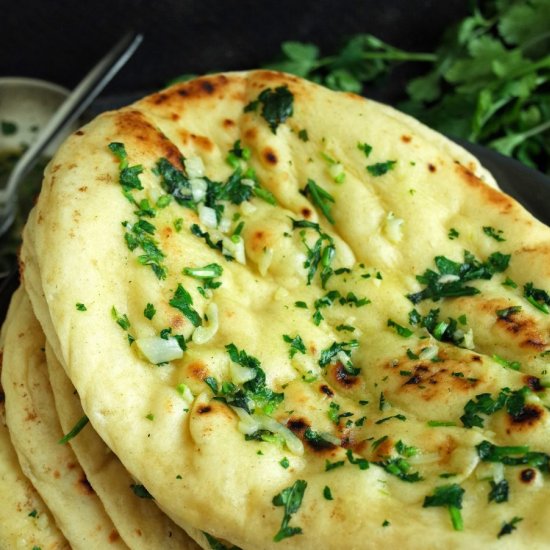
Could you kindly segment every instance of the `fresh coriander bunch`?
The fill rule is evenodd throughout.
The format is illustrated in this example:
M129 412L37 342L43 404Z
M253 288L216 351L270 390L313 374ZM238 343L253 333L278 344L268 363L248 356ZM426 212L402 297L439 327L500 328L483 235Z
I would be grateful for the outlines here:
M399 107L445 134L483 144L550 174L550 0L480 0L472 4L471 14L445 33L434 53L407 52L394 47L369 34L352 36L335 55L321 56L318 47L313 44L297 42L283 42L281 59L265 67L292 73L335 89L362 93L365 85L390 72L397 62L421 62L430 64L428 72L410 81L402 94L409 97Z
M473 8L472 14L446 33L436 52L437 60L428 73L409 82L407 90L410 99L402 104L401 108L442 132L457 137L484 144L506 155L514 157L528 165L550 174L550 0L490 0L478 2Z

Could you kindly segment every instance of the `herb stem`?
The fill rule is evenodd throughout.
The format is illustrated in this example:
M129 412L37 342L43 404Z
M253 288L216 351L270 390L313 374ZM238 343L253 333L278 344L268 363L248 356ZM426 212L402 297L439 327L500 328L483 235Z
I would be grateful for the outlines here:
M377 60L400 61L405 61L436 62L437 58L437 54L425 53L411 53L404 51L394 51L390 52L365 52L361 54L361 58L365 60ZM339 56L327 56L317 61L314 66L315 69L332 64L340 60Z

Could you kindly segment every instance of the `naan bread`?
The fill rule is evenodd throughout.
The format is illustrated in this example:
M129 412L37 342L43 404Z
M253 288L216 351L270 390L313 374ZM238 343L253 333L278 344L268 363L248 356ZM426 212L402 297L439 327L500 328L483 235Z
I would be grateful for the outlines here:
M548 500L549 419L545 379L550 335L546 299L550 285L550 230L497 188L476 160L448 140L392 109L353 95L333 92L291 76L261 71L208 76L155 94L127 108L102 115L67 140L49 166L41 195L26 228L22 253L23 275L36 315L77 392L93 428L174 521L241 548L416 548L544 548L550 536L544 505Z
M131 489L136 484L117 458L106 446L93 430L89 428L71 440L71 446L88 479L101 500L109 516L113 521L120 535L130 548L147 550L155 548L189 550L196 550L200 548L184 531L168 519L150 498L139 498ZM51 347L47 345L46 350L48 371L57 409L64 432L68 433L84 415L78 397L64 371L54 355ZM197 538L203 538L197 533Z
M47 375L45 352L45 341L38 323L34 318L28 299L23 295L16 308L11 308L7 318L2 373L2 383L6 396L6 419L12 441L22 469L45 501L53 514L59 527L73 548L119 548L129 548L121 539L77 461L69 445L62 445L57 442L64 436L59 423ZM17 290L14 300L19 300L18 296L23 290ZM20 534L25 537L25 530Z
M0 509L0 550L26 549L37 547L47 550L68 550L68 544L56 525L54 519L36 490L22 472L5 423L5 414L4 395L0 385L0 501L2 505ZM12 300L11 310L15 311L20 305L22 294L18 293ZM0 350L3 350L5 329L0 336Z

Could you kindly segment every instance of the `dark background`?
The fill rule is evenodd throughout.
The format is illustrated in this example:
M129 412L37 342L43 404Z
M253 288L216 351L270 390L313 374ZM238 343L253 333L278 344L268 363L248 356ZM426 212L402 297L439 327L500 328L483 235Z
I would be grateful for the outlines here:
M395 46L414 51L432 51L447 27L468 12L467 0L385 0L345 0L339 1L309 0L239 0L148 0L58 0L0 0L0 76L26 76L44 79L72 88L126 30L135 29L145 34L144 42L130 61L103 93L103 97L130 94L140 95L163 86L171 79L183 73L201 73L220 70L234 70L254 68L274 59L278 55L280 43L285 40L311 41L320 46L323 54L333 53L348 35L364 32L371 33ZM391 102L399 98L405 74L399 71L390 80L384 81L375 89L367 90L368 95Z

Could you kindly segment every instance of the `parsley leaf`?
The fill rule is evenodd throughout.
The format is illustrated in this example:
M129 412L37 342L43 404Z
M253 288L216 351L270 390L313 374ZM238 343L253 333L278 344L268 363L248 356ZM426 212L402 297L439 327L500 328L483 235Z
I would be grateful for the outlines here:
M248 104L245 108L245 112L255 111L261 103L262 107L261 114L268 124L272 132L275 134L278 126L286 121L289 117L293 115L293 105L294 97L285 85L274 89L269 88L262 91L256 100Z
M285 334L282 339L290 345L289 355L291 360L297 352L304 354L306 353L305 343L304 345L302 338L298 335L293 338Z
M293 485L284 489L272 499L273 506L284 506L284 514L280 529L273 538L276 543L286 538L291 537L302 533L301 527L292 527L289 525L292 515L296 513L300 507L307 487L307 482L303 480L297 480Z
M446 507L449 511L453 527L457 531L463 531L463 522L460 510L462 507L462 499L465 491L457 484L451 484L440 486L435 488L433 495L426 496L422 507L437 507L441 506Z
M191 295L185 289L181 284L179 284L169 304L173 307L177 309L187 317L195 327L202 326L202 320L200 316L192 306L193 302Z
M387 160L389 161L372 164L366 167L367 170L371 175L376 177L384 175L388 172L393 169L397 161L393 160Z

